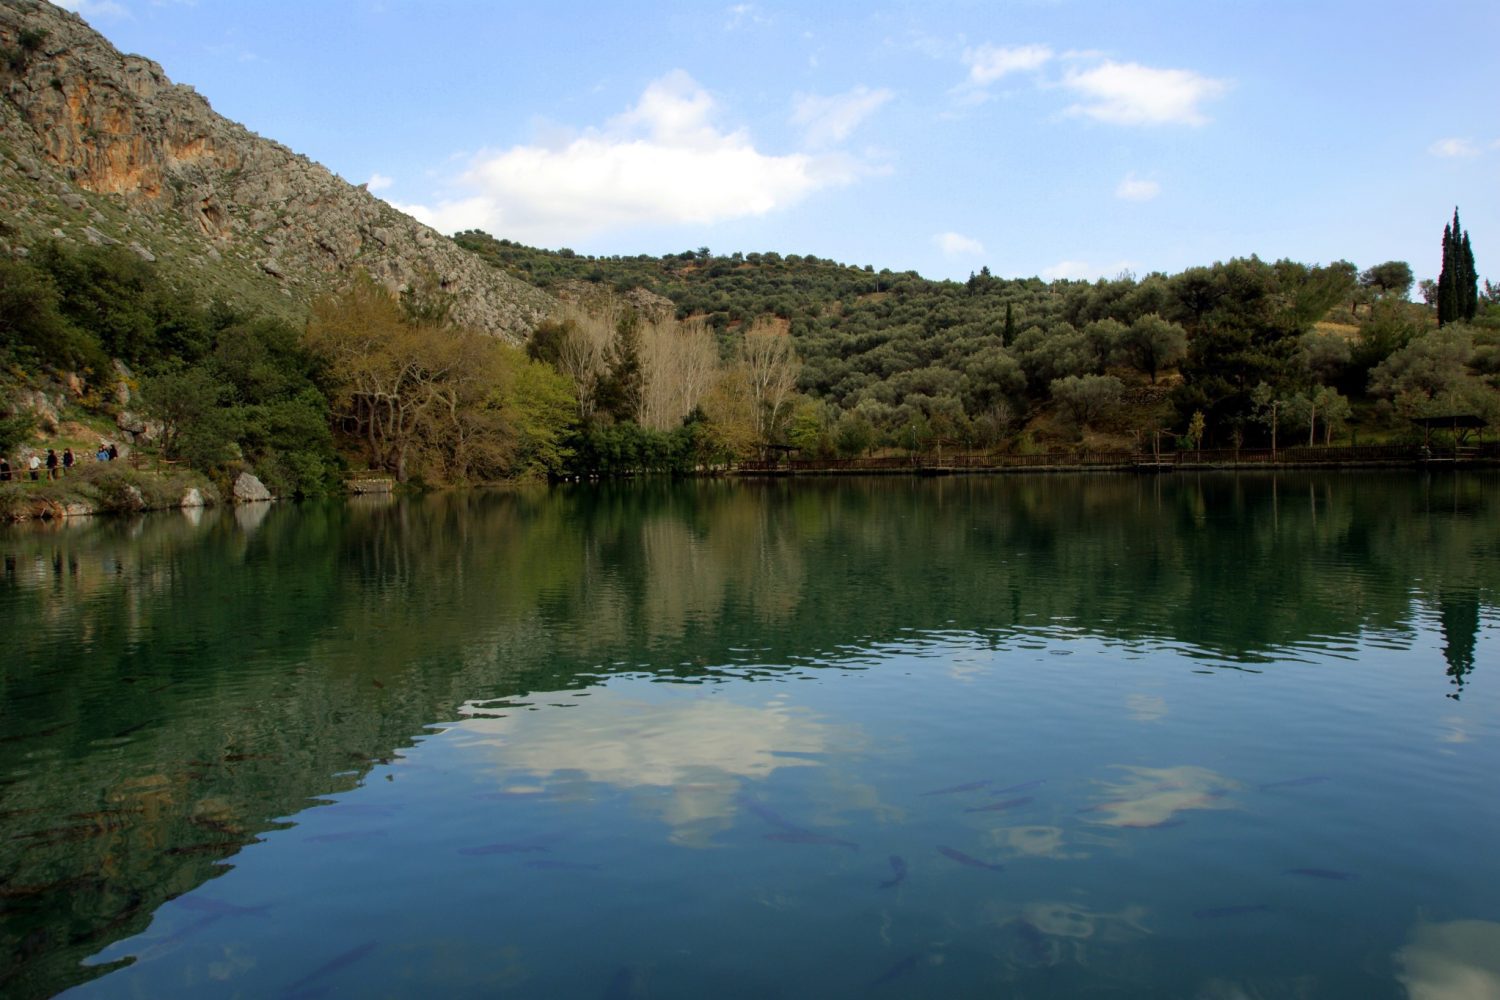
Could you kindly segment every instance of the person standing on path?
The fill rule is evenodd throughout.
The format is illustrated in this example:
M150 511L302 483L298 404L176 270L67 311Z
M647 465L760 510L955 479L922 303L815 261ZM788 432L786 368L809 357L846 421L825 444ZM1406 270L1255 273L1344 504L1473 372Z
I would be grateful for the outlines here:
M46 459L47 477L50 481L58 478L58 457L54 449L49 448Z
M62 460L62 465L63 475L67 475L71 469L75 462L75 457L70 447L64 449Z
M33 453L29 459L28 466L31 480L36 482L39 478L39 470L41 466L41 459L37 454Z
M12 478L12 469L6 457L0 457L0 482L9 482Z

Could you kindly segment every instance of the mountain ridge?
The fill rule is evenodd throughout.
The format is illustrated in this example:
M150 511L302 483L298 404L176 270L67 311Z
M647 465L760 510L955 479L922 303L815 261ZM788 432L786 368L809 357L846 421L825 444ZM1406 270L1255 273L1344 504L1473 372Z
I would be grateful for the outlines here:
M440 234L304 156L218 114L190 85L171 82L157 62L121 53L77 15L39 0L12 0L0 6L0 253L24 254L39 241L52 239L79 244L118 245L149 261L163 261L175 282L226 301L295 317L312 299L343 284L360 268L392 290L428 285L453 293L453 320L519 343L557 304L551 295L490 267Z

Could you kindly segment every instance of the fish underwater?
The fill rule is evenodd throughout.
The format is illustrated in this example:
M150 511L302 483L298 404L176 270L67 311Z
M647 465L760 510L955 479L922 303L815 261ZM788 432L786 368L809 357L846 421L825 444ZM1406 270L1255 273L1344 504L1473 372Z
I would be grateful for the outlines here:
M814 831L800 828L793 828L763 835L765 839L785 843L835 846L846 847L858 851L860 846L854 842L818 833Z
M322 978L349 966L377 949L379 945L374 941L369 941L339 955L300 979L286 987L286 993L297 993Z
M1256 904L1245 904L1199 909L1192 912L1194 918L1200 920L1206 920L1245 915L1253 913L1271 912L1272 907L1263 903Z
M1356 873L1337 870L1318 868L1295 868L1285 870L1282 874L1299 876L1329 880L1351 880L1359 877Z
M896 855L890 855L889 861L894 877L877 883L877 888L884 889L896 887L906 879L908 870L904 859Z
M994 871L1003 871L1003 865L986 862L958 850L945 846L938 846L937 849L939 853L962 865Z
M458 854L469 856L481 856L497 854L544 853L549 851L548 847L532 842L510 842L506 843L496 843L468 848L460 848Z
M920 793L925 797L953 794L977 790L992 785L991 779L985 779Z
M1015 798L997 801L984 805L966 809L965 812L969 813L1003 811L1027 805L1035 800L1030 795Z

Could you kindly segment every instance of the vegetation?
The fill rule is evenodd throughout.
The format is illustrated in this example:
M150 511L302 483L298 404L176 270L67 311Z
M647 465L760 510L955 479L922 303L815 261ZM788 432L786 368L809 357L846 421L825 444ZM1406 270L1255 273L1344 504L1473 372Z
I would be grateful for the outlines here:
M397 296L365 275L314 305L304 326L271 314L246 314L177 290L156 266L121 248L39 244L27 257L0 261L0 377L11 390L66 383L69 407L136 430L137 441L222 480L247 468L284 496L332 489L350 462L426 484L694 470L793 450L807 456L858 456L880 451L1128 448L1162 440L1196 448L1331 442L1363 433L1367 441L1414 435L1411 418L1452 415L1500 418L1500 295L1488 283L1479 291L1469 239L1456 214L1445 231L1442 278L1411 303L1412 269L1406 262L1312 265L1247 257L1184 271L1086 282L996 278L986 268L960 283L777 253L715 256L705 248L664 257L595 258L537 250L470 231L458 241L494 265L552 288L564 305L520 350L452 322L453 302L432 275ZM0 445L18 449L34 434L32 411L13 405L0 418Z
M725 450L746 457L782 443L812 454L858 455L876 449L1057 447L1081 440L1128 448L1157 433L1219 447L1265 445L1292 419L1316 442L1362 433L1366 441L1414 434L1406 418L1444 411L1500 416L1490 362L1500 351L1500 300L1488 284L1459 340L1471 346L1465 360L1414 384L1407 356L1387 361L1415 343L1413 358L1440 351L1432 308L1409 302L1413 269L1404 261L1387 261L1360 271L1345 261L1322 266L1247 258L1166 274L1085 282L995 278L985 268L961 284L775 253L714 256L706 248L660 257L587 258L566 250L549 253L469 231L458 242L513 274L545 285L576 303L614 302L639 288L671 302L679 329L714 332L723 369L733 364L746 331L775 322L783 331L797 390L772 410L745 390L707 397L703 411ZM547 348L537 354L557 362L579 388L581 421L593 420L592 391L608 357L606 339L566 360ZM596 329L607 333L619 324L607 318Z

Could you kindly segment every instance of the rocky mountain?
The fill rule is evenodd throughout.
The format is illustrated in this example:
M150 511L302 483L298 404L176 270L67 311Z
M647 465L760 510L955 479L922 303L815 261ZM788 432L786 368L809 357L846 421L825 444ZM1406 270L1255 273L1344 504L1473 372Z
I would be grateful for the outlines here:
M116 244L162 265L171 281L230 302L295 317L311 299L363 269L392 289L432 282L455 294L454 319L517 341L556 305L549 295L481 261L443 236L324 167L219 115L191 87L171 82L155 62L119 52L76 15L39 0L0 0L0 253L19 253L47 238L77 243Z

